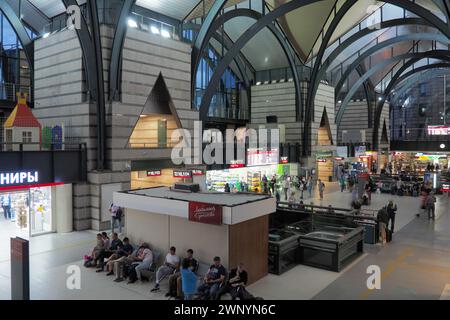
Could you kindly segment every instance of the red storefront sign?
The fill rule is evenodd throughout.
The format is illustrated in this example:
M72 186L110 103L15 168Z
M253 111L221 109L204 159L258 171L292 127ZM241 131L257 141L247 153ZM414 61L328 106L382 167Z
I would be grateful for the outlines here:
M283 164L287 164L288 162L288 157L283 157L285 156L281 157L280 158L280 163Z
M173 177L176 178L192 178L192 172L188 170L174 170L173 173Z
M446 193L450 193L450 183L446 183L442 185L441 192Z
M222 225L222 206L213 204L198 202L193 202L189 201L189 221L192 221L202 223L218 225Z
M151 177L160 176L162 175L161 170L148 170L147 173L147 177Z
M200 176L204 175L204 170L200 169L192 169L192 175L195 176Z

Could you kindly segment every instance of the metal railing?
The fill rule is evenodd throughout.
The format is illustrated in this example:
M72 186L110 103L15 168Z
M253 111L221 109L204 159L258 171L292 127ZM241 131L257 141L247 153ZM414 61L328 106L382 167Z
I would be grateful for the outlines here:
M171 137L168 137L167 141L165 142L158 141L158 139L156 138L139 139L139 142L130 141L127 145L127 148L136 149L161 149L172 148L177 145L177 142L172 142Z
M16 97L17 93L27 93L28 95L27 99L28 101L32 101L32 90L30 86L26 86L13 83L0 83L0 100L16 101Z
M38 142L35 143L31 142L0 142L0 152L12 152L35 151L62 151L66 150L67 151L86 150L86 143L55 143L45 144Z

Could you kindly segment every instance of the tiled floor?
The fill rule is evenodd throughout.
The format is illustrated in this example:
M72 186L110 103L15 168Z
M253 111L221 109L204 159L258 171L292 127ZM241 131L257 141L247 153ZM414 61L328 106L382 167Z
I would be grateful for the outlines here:
M450 283L450 235L449 198L439 197L437 207L437 220L431 223L423 217L416 218L420 200L416 198L374 194L371 208L377 209L384 205L392 198L398 205L397 223L393 242L385 247L377 246L365 246L365 254L348 266L340 274L300 265L280 276L270 275L250 286L249 291L258 296L268 299L398 299L436 299L448 297L446 289ZM162 285L162 290L158 293L149 293L152 285L147 283L128 285L124 282L117 284L110 277L82 267L81 257L89 251L94 242L95 232L86 231L66 234L53 234L30 238L31 278L31 298L36 299L164 299L166 281ZM16 229L6 222L0 216L0 299L10 299L10 279L9 238L14 235ZM352 194L339 192L336 185L332 184L328 186L323 205L330 204L341 207L348 207ZM379 265L382 273L382 290L369 291L366 286L366 281L369 276L366 272L369 265ZM66 282L69 276L66 272L70 265L79 266L81 271L81 290L67 290ZM316 197L305 202L321 203Z

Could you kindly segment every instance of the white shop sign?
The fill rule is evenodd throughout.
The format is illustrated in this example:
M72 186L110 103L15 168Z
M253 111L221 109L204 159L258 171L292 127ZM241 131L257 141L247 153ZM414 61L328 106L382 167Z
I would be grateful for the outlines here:
M16 185L27 184L31 184L38 183L39 181L39 176L37 171L23 171L19 172L0 172L0 186Z

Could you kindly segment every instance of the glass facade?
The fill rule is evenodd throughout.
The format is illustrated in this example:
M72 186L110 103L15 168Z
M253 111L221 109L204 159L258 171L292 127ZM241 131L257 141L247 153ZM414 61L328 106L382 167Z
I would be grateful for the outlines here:
M30 79L31 78L29 65L21 44L13 28L5 16L0 11L0 100L15 100L15 93L21 91L29 91ZM31 30L27 28L27 31L31 38L35 38L36 34Z
M224 73L221 80L220 85L216 90L216 92L212 99L209 111L209 116L215 118L238 119L246 119L246 114L241 109L239 97L242 84L239 79L229 66ZM220 60L220 55L212 46L208 46L207 51L208 55L201 58L196 75L195 84L194 106L196 109L200 108L201 101L210 81L216 67ZM183 40L189 42L193 42L196 36L195 32L192 30L183 30Z

